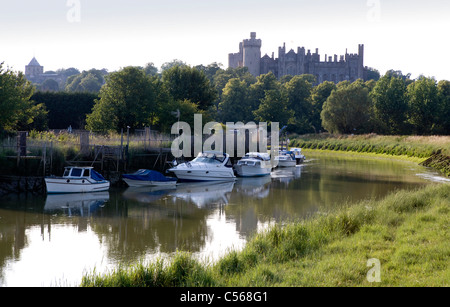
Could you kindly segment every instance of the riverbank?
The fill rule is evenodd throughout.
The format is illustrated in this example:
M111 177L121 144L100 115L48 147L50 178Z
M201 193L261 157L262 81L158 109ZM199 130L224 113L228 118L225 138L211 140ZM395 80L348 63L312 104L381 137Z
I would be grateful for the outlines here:
M170 260L161 260L148 264L139 264L130 268L124 267L105 275L86 274L80 285L85 287L142 286L175 287L183 286L194 287L222 287L227 286L240 287L357 286L449 286L450 238L448 231L448 221L450 217L450 186L446 184L432 185L413 191L399 191L379 201L369 200L325 212L320 212L309 219L283 225L277 225L264 232L256 234L246 245L242 251L232 251L215 263L202 262L187 253L178 253Z
M380 136L375 134L361 135L347 135L316 134L312 135L291 136L290 147L299 147L305 149L325 151L342 152L358 154L380 155L386 157L395 157L399 159L405 159L419 163L422 165L433 168L445 175L450 177L450 136Z

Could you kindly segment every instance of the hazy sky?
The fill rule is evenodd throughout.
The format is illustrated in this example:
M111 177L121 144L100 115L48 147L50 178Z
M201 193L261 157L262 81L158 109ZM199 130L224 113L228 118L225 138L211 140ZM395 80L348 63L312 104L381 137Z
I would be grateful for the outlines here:
M302 47L313 50L318 47L322 61L325 55L344 55L347 48L349 53L357 53L359 43L365 44L365 65L377 69L383 74L389 69L400 70L404 73L411 73L414 78L420 74L450 80L450 44L448 34L450 27L450 0L409 1L403 0L355 0L345 1L317 0L313 1L293 0L229 0L225 1L209 0L20 0L12 1L0 0L0 61L14 70L23 71L34 55L46 71L72 67L82 70L106 68L112 71L131 65L143 66L152 61L157 67L174 59L179 59L191 65L218 63L228 66L228 53L237 52L239 42L250 36L250 32L257 32L257 37L263 40L262 53L278 55L278 47L286 43L287 50Z

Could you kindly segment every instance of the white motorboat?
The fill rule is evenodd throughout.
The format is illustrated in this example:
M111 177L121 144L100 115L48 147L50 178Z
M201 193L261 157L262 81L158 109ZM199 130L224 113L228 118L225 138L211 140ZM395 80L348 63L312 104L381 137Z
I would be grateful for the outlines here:
M275 158L276 160L277 165L280 167L292 167L297 165L297 162L295 158L295 154L293 152L289 151L283 151L285 150L281 151L280 151L279 155Z
M207 151L198 154L198 155L193 161L180 164L168 170L169 171L174 173L179 180L186 181L234 181L236 178L234 174L229 155L225 153L211 151Z
M234 167L237 174L242 177L254 177L270 175L272 168L270 157L270 155L266 153L250 152L245 155Z
M45 178L46 188L48 194L69 193L82 193L106 191L109 190L110 182L108 181L91 167L66 167L62 177L51 176Z
M151 186L175 186L177 182L177 178L167 177L159 172L152 170L145 169L141 169L136 172L131 174L122 174L122 178L130 187Z
M300 148L291 148L290 151L294 153L297 164L300 164L304 162L305 158L305 157L302 153L302 149Z

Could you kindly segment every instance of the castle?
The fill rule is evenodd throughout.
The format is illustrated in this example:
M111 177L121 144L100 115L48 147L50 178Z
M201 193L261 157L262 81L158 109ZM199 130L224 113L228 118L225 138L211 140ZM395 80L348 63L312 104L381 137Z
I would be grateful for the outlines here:
M305 51L305 47L298 47L297 53L292 49L286 53L285 43L278 51L278 58L274 58L274 53L270 58L267 54L261 57L261 49L262 43L261 39L256 39L256 32L251 32L250 39L245 39L239 45L239 53L229 53L229 68L246 67L252 75L257 76L271 72L278 78L289 75L313 74L316 78L316 82L321 83L325 81L331 81L335 83L346 80L353 82L357 79L367 80L367 68L363 66L364 58L364 45L359 45L358 54L349 54L341 55L339 59L337 55L329 56L325 55L325 60L321 62L318 49L312 54L310 50Z

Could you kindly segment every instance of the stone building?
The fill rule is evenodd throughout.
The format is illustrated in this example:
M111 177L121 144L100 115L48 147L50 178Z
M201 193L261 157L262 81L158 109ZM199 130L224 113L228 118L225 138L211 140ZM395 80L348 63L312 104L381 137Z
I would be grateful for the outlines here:
M44 67L39 64L39 63L34 56L33 58L28 65L25 66L25 75L28 80L39 78L43 73L44 75Z
M64 75L52 72L44 72L44 67L40 65L36 58L34 56L29 64L25 66L25 78L34 84L41 85L48 80L52 80L58 83L59 88L63 88L67 79Z
M229 67L233 68L242 67L248 67L250 73L257 76L271 72L278 78L288 75L312 74L316 77L317 83L321 83L325 81L331 81L335 83L346 80L353 82L357 79L367 80L367 69L364 65L364 45L358 45L358 54L351 54L347 53L338 57L338 55L329 56L325 55L324 61L321 61L318 49L313 53L303 47L298 47L296 52L292 49L286 53L285 44L278 49L278 58L275 57L273 52L271 57L266 54L261 58L261 51L262 41L256 38L256 33L252 32L249 39L244 40L239 45L239 52L229 54Z

